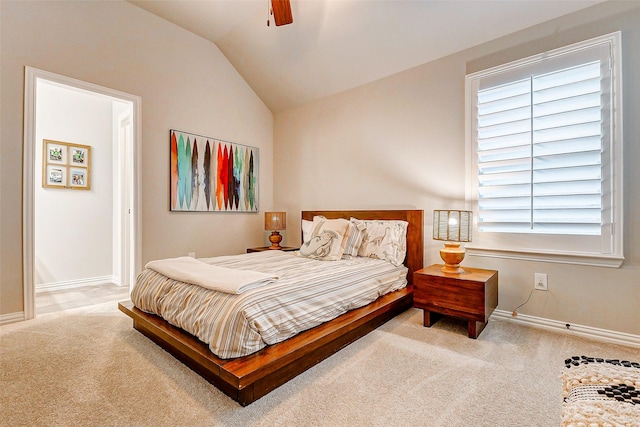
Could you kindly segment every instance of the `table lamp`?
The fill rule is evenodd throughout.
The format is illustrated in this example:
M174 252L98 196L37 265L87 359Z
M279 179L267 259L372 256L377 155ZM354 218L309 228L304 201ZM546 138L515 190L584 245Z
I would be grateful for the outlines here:
M281 249L280 242L282 241L282 237L278 232L282 230L286 230L286 212L265 212L265 230L272 231L271 235L269 236L269 240L271 243L270 249L276 250Z
M434 210L433 225L433 239L445 241L444 248L440 249L440 255L445 264L441 269L442 272L456 274L460 274L465 272L460 266L465 254L465 250L460 247L460 242L470 242L472 231L472 212L459 210Z

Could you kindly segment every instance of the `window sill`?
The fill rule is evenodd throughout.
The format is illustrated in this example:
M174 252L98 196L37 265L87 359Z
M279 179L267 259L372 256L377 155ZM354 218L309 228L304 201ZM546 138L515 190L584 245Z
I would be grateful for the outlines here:
M618 268L622 265L625 257L610 255L605 255L587 254L564 252L540 252L520 250L511 250L493 249L467 246L465 249L467 255L472 256L511 259L529 261L537 261L580 265L595 266L599 267Z

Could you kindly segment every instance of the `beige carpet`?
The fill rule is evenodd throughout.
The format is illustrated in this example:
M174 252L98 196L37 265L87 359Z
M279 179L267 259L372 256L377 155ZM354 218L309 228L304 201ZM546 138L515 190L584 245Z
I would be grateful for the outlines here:
M423 328L421 311L411 309L248 407L241 407L132 328L131 320L117 310L115 303L41 315L36 320L0 327L0 422L2 426L413 426L559 426L561 411L561 374L565 358L574 355L637 359L638 349L601 343L520 326L504 321L491 322L476 341L467 338L465 323L445 318L430 328Z

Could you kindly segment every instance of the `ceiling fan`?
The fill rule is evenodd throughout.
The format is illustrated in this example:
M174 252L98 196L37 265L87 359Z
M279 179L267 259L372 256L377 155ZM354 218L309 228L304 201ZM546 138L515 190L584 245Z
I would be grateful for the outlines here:
M275 25L278 26L289 24L293 22L292 12L291 11L290 0L269 0L271 4L270 15L274 15ZM271 25L268 18L267 22L267 26Z

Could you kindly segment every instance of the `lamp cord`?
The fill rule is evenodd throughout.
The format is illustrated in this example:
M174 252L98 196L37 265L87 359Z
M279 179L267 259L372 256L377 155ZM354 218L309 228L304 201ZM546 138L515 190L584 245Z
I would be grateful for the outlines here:
M513 318L514 317L518 315L517 310L527 304L531 297L535 288L533 288L530 293L525 302L521 304L514 309L512 313Z

